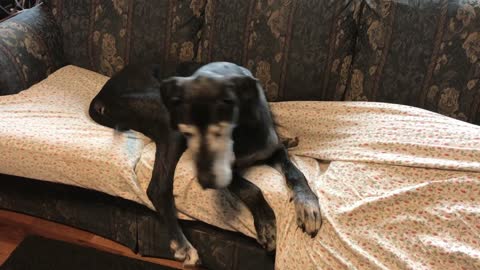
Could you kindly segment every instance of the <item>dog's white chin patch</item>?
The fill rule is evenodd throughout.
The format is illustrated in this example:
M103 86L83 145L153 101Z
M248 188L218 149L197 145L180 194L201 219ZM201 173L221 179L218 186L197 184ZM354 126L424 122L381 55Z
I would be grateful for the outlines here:
M233 150L233 145L232 134L234 126L232 124L225 122L221 122L218 124L210 125L207 130L206 139L209 152L214 155L213 166L212 165L213 174L216 176L215 183L216 188L225 188L232 182L232 173L231 166L235 159L235 156Z
M225 188L231 183L232 179L232 173L231 166L228 162L228 161L223 159L219 159L214 161L213 168L213 172L216 177L215 182L216 189L217 188Z
M215 175L215 180L214 184L216 188L225 188L232 182L232 171L231 167L235 159L233 148L232 132L234 128L233 124L226 122L221 122L217 124L212 124L208 126L206 132L203 136L197 127L193 125L181 124L178 125L180 132L187 133L190 135L187 142L189 149L195 157L202 158L199 154L201 144L206 143L208 155L212 158L212 174Z

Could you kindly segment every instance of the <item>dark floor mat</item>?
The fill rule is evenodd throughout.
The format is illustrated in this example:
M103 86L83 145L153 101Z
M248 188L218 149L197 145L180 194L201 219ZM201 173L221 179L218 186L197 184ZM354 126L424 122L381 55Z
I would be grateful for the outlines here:
M58 241L36 236L29 236L21 243L2 266L0 266L0 270L92 270L96 269L101 270L167 270L175 268L167 267L108 253L91 248L84 247L64 242Z

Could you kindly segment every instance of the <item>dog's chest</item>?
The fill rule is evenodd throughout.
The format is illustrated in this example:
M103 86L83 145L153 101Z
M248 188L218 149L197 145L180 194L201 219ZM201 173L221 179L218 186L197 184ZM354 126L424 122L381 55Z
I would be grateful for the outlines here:
M257 129L252 129L237 136L234 140L235 157L236 157L235 165L240 168L248 166L268 159L272 156L273 152L279 148L280 144L277 134L273 128L270 128L265 130Z

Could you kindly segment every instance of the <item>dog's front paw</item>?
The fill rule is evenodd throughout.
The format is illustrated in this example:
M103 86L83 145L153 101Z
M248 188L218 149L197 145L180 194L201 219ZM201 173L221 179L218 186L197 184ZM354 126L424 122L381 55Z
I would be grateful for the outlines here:
M184 266L190 267L198 265L200 265L200 261L197 250L187 241L182 245L180 245L178 241L174 240L173 239L170 243L170 247L174 254L175 259L179 261L182 261Z
M293 198L295 206L297 220L297 224L301 229L312 237L315 237L321 227L322 221L321 213L319 204L317 196L313 192L310 191L306 192L299 192L295 194Z
M275 250L276 246L276 224L274 212L271 208L269 208L254 216L254 224L256 229L257 235L257 240L268 252Z

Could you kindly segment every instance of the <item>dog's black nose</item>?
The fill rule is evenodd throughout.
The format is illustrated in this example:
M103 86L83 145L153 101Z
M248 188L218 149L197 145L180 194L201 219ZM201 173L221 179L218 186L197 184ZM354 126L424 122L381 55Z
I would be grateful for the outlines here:
M89 108L89 116L96 122L106 126L112 127L112 125L108 125L105 120L106 119L105 110L105 104L97 97L95 97L92 101Z
M201 187L204 189L213 189L215 188L213 184L209 183L200 183Z
M92 103L93 109L94 111L99 114L102 115L105 113L105 106L103 102L97 99Z
M203 189L214 189L215 187L214 182L215 184L215 178L213 174L208 172L204 173L198 173L198 177L199 183Z

